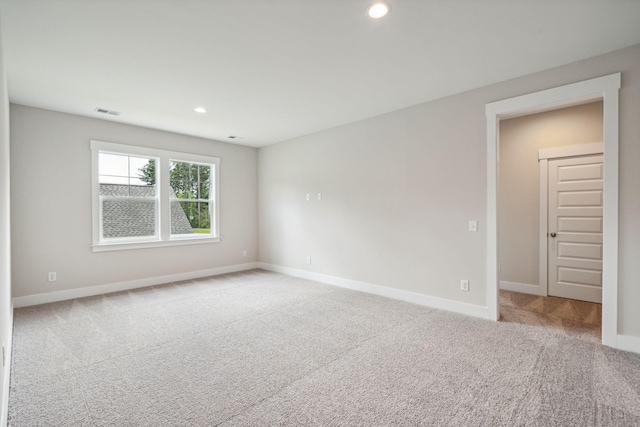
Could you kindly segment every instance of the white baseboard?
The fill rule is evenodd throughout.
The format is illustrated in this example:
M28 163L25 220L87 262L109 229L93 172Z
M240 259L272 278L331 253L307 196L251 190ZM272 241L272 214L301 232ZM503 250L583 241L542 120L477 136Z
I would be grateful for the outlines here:
M640 354L640 337L638 337L627 335L622 335L618 334L617 337L617 349Z
M455 312L485 319L491 319L487 307L474 305L465 303L392 288L382 286L318 273L301 270L259 262L257 267L270 271L276 272L307 279L327 284L382 296L426 306Z
M30 306L91 296L157 285L218 275L253 269L258 268L258 262L247 263L182 273L128 281L93 286L47 293L17 297L13 297L13 304L15 308Z
M446 299L419 294L413 292L395 289L373 284L307 271L260 262L256 266L265 270L276 272L336 286L360 291L431 307L455 312L476 317L492 320L487 307L479 306ZM640 337L625 335L617 335L616 348L622 350L640 354ZM501 281L499 288L519 292L540 295L537 290L538 286Z
M12 348L13 315L13 303L11 305L9 320L8 331L6 346L4 373L3 377L2 391L0 402L0 426L6 426L8 422L8 404L10 380ZM0 366L1 368L1 361Z
M416 293L338 277L259 262L248 263L143 279L100 285L95 286L13 298L10 320L10 326L12 330L13 318L13 308L23 307L133 289L242 271L259 268L349 289L360 291L426 306L491 320L487 307L474 305L465 303ZM7 419L12 340L12 336L10 332L7 344L6 363L2 399L0 403L0 425L6 425ZM617 334L615 348L622 350L640 354L640 337ZM537 286L500 281L500 288L517 292L529 293L539 295L531 290Z
M538 285L534 285L514 282L504 281L499 281L500 289L510 291L535 295L546 296L546 292Z

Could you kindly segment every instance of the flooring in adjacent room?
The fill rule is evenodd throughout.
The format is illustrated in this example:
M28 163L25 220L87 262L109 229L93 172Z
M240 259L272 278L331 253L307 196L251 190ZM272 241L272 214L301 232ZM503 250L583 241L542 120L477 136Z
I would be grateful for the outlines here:
M306 425L335 426L410 425L443 426L640 426L640 356L605 347L582 334L568 333L564 327L550 328L540 322L493 322L260 270L244 272L15 310L13 355L9 401L9 426L219 426ZM505 318L518 309L519 297L503 296Z
M540 296L501 290L499 301L500 305L501 321L547 327L570 336L596 343L601 343L602 308L601 304L548 296Z

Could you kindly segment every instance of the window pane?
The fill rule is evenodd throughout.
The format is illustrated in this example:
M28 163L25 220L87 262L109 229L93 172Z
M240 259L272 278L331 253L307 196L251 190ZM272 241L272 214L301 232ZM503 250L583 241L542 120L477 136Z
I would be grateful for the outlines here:
M187 217L185 212L182 208L180 202L171 202L171 234L193 234L193 230Z
M133 199L129 200L116 200L108 199L102 201L102 214L103 238L135 237L148 236L154 236L156 228L156 218L157 204L156 200L137 200Z
M128 177L109 176L101 175L100 177L99 175L99 180L100 184L113 184L124 185L124 186L128 185Z
M123 155L119 155L103 153L101 152L99 155L99 174L102 176L111 176L128 177L128 162L129 156Z
M99 153L99 173L100 195L104 196L127 197L145 197L156 198L156 189L155 185L156 179L156 160L148 158L103 153Z
M155 185L157 177L156 174L156 159L144 158L139 158L131 157L132 164L136 165L136 170L131 173L132 180L132 184L135 182L141 185L145 184L151 186Z
M149 185L146 182L141 179L137 178L130 178L130 185L133 186L140 186L153 187Z
M206 234L210 234L211 230L210 218L209 211L209 203L198 203L199 221L198 227L193 229L195 233Z
M209 199L210 176L211 170L210 166L203 165L199 165L198 177L199 179L199 199Z
M143 175L142 171L149 162L150 161L155 161L152 159L137 157L129 157L129 176L134 177L138 177ZM155 174L155 169L154 172Z
M181 202L172 202L171 207L172 214L171 223L171 234L210 234L210 226L209 203L205 202L179 201Z
M173 192L172 196L181 199L209 199L209 179L211 167L207 165L203 165L184 162L170 161L170 181Z
M188 163L172 161L170 165L170 184L175 194L175 197L181 199L193 199L197 197L196 188L193 187L192 167L193 165Z

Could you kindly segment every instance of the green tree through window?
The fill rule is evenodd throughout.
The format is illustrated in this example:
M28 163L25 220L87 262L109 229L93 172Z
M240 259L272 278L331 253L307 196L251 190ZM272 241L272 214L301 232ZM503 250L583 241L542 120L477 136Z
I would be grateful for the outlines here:
M175 198L184 212L192 228L195 233L210 233L210 216L209 195L210 187L211 165L174 161L170 161L170 184ZM156 162L150 161L140 169L141 176L140 179L149 185L154 185L156 177Z

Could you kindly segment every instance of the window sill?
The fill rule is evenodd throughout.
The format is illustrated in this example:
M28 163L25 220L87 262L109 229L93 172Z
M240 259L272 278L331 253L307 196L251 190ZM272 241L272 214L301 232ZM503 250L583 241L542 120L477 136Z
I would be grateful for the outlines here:
M206 237L204 238L191 238L177 239L165 241L151 241L137 242L115 243L104 243L90 246L93 252L99 252L138 249L164 247L190 245L215 243L220 242L220 237Z

